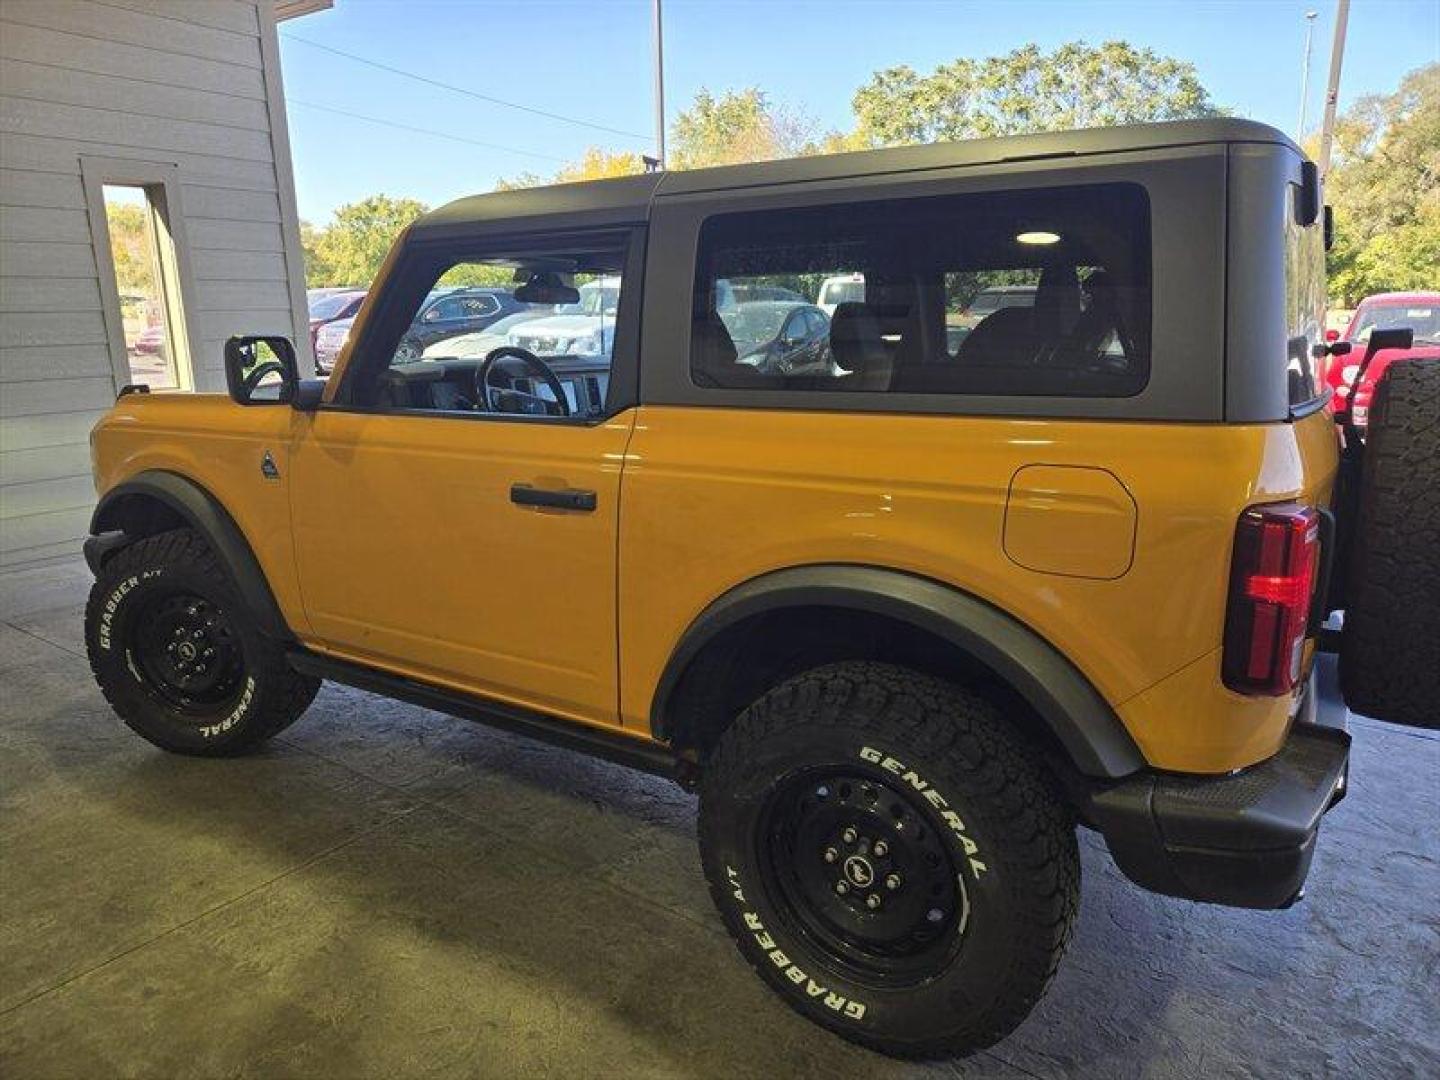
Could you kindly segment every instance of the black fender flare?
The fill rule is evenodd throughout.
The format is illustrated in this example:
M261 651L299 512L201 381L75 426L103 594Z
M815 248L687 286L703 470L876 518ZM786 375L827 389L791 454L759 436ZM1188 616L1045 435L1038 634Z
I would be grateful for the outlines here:
M831 607L887 616L933 634L963 650L1013 688L1033 708L1063 746L1075 767L1089 777L1118 779L1146 767L1143 755L1117 715L1082 672L1049 642L1020 621L983 600L935 580L900 571L856 565L832 564L799 567L768 573L737 586L716 599L692 622L667 663L652 700L651 721L655 737L669 740L668 703L689 666L711 640L730 626L757 614L795 607Z
M161 470L147 470L113 487L100 498L92 516L86 555L97 572L99 560L148 534L133 531L136 518L132 508L147 501L156 501L204 537L219 559L247 608L265 634L286 641L293 637L263 571L242 531L216 498L196 482L180 474ZM91 544L98 540L104 553L91 559Z

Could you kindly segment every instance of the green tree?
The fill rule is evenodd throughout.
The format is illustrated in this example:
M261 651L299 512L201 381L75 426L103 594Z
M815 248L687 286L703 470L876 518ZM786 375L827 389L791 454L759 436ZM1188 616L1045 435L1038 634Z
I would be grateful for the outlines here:
M820 147L814 125L808 118L772 103L764 92L754 87L738 91L727 91L718 97L703 88L689 107L677 116L671 128L668 167L682 169L778 159L819 152Z
M314 235L313 243L314 273L311 272L311 251L307 250L307 285L366 285L373 280L391 246L402 230L427 211L426 205L414 199L394 198L381 194L338 208L330 225Z
M154 288L154 274L146 209L142 205L114 202L106 204L106 217L118 287L121 294L151 293Z
M1358 99L1336 124L1332 166L1326 178L1326 197L1335 209L1336 239L1328 260L1331 300L1351 307L1366 295L1383 291L1440 287L1440 66L1438 62L1408 73L1394 94Z
M1067 43L1049 54L1030 44L1002 56L978 59L960 58L923 75L906 65L879 71L854 95L853 104L860 141L872 146L943 141L1210 116L1217 112L1192 65L1114 40L1094 47L1083 41Z

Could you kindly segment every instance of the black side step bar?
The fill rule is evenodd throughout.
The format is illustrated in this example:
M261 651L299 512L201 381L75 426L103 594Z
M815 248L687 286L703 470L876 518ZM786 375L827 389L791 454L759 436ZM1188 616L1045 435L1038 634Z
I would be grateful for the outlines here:
M610 761L692 786L693 765L677 756L665 746L640 737L622 735L509 704L493 701L325 656L302 648L291 648L286 657L296 671L351 686Z

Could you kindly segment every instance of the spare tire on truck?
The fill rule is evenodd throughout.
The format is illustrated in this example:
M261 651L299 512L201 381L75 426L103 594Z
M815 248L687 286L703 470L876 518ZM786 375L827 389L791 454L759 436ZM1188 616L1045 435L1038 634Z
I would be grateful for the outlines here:
M1341 686L1348 707L1358 713L1388 721L1427 728L1440 728L1440 361L1418 360L1392 363L1380 382L1372 403L1349 574L1340 657Z

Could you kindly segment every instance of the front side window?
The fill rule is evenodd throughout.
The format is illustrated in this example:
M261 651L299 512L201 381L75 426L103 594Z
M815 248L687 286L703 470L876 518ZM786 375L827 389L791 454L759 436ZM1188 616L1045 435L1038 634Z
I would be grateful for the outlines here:
M544 248L445 261L430 275L433 281L457 280L490 282L485 293L446 293L444 284L422 298L387 363L368 366L355 383L354 396L358 404L390 410L501 414L514 416L595 418L605 413L625 257L624 244L595 250ZM433 336L436 323L444 326L443 336Z
M714 216L702 225L692 313L691 375L700 387L1004 395L1121 396L1139 393L1149 376L1151 285L1148 198L1137 185L1112 185L867 202ZM814 345L798 357L786 356L804 342ZM787 301L748 299L764 295L796 297ZM787 320L798 307L797 336Z

